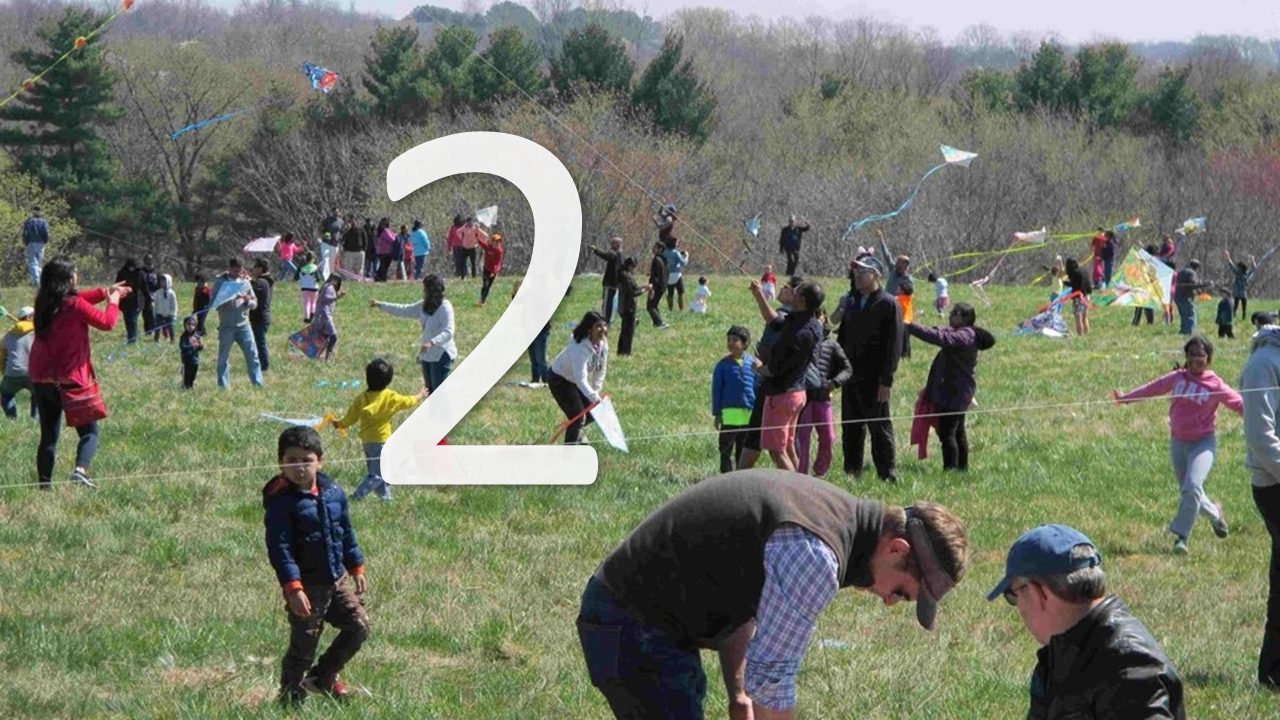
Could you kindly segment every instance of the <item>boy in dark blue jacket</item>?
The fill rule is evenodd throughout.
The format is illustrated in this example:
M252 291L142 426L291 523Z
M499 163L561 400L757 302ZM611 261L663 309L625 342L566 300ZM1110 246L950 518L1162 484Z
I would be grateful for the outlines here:
M720 469L723 474L738 468L750 424L750 417L755 403L755 357L745 353L750 341L748 330L742 326L732 326L727 333L727 355L719 361L713 371L712 388L712 411L716 428L719 432Z
M267 553L284 593L291 629L290 644L282 663L280 702L287 705L302 703L307 691L324 693L335 699L344 699L349 693L337 675L370 635L369 621L360 596L367 590L363 557L350 522L347 497L339 485L321 471L323 454L320 435L312 428L299 426L286 429L278 439L279 474L263 487ZM339 635L312 666L325 622L338 627ZM354 593L350 585L348 575L354 579Z

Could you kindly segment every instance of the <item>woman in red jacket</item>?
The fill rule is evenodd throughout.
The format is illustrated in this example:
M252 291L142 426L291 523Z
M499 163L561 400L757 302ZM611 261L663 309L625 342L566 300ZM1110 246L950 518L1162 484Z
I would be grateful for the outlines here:
M88 327L110 332L120 318L119 301L131 291L124 283L81 292L77 290L78 274L73 264L63 260L53 260L44 267L35 304L35 337L29 357L29 371L40 416L41 434L37 452L37 466L40 489L50 489L62 416L65 411L68 426L76 428L79 438L75 468L71 474L71 480L88 487L95 487L87 472L99 441L98 421L107 415L92 365ZM105 301L105 311L96 307Z

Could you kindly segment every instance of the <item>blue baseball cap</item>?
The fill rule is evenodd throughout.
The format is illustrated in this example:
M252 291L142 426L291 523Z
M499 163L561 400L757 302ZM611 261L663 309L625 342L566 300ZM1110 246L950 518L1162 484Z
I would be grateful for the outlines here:
M1066 574L1074 571L1096 566L1101 564L1100 550L1089 557L1072 559L1071 555L1072 549L1081 545L1095 546L1089 538L1079 531L1069 526L1057 524L1046 524L1025 532L1012 546L1007 557L1005 576L987 596L988 601L994 600L1008 590L1015 577L1041 577Z

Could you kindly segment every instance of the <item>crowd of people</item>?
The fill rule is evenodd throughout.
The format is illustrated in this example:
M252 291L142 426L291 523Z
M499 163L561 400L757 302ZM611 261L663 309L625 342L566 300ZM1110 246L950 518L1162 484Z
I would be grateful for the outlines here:
M795 680L819 614L844 586L865 590L889 604L914 601L920 626L934 629L939 601L964 578L971 558L965 522L944 507L922 501L903 508L856 497L821 479L834 466L837 422L844 474L863 474L868 433L876 476L895 483L897 456L890 404L900 360L911 355L910 337L939 348L915 403L911 442L925 455L930 429L939 436L944 470L965 472L971 466L965 417L976 396L978 355L996 345L971 304L950 302L947 279L930 272L939 327L918 323L910 256L860 247L848 267L849 286L828 314L827 290L799 274L802 236L811 226L791 217L778 242L788 270L780 286L771 265L747 286L763 325L757 339L743 323L727 327L724 356L712 364L710 411L718 437L721 476L702 481L661 506L607 556L585 586L577 628L590 677L617 717L701 717L706 687L698 651L714 648L723 666L731 717L791 717L796 705ZM419 323L420 392L406 396L391 389L395 368L379 357L365 366L367 386L333 428L359 428L367 470L352 497L392 498L379 464L395 415L411 409L443 384L458 358L455 314L443 276L429 270L430 240L420 221L394 231L388 219L359 225L336 209L321 222L320 243L312 250L288 234L276 245L278 279L267 260L231 258L212 284L198 277L190 313L175 338L178 302L171 277L156 271L153 257L125 261L110 288L81 290L75 266L64 260L42 261L49 228L35 212L22 231L37 291L34 306L22 307L0 350L0 406L15 419L19 392L31 393L30 413L41 423L36 467L40 489L50 488L63 420L79 436L72 482L93 487L91 466L107 411L91 360L89 328L110 332L123 319L128 344L146 335L178 344L184 388L195 384L208 312L218 317L217 383L229 388L231 349L239 345L251 384L261 386L268 371L272 299L281 282L298 282L306 339L331 360L339 338L335 312L345 281L421 280L423 299L405 305L372 300L369 307ZM987 597L1012 603L1041 649L1031 685L1029 717L1185 717L1180 675L1152 635L1105 586L1100 551L1082 532L1062 524L1029 529L1008 551L1005 576ZM281 701L297 704L310 691L346 696L339 673L369 636L364 565L341 485L323 473L323 443L315 429L294 427L281 434L276 452L281 471L262 488L268 553L287 602L291 636L281 673ZM1182 497L1170 526L1176 553L1185 554L1198 515L1205 515L1219 539L1230 534L1224 510L1204 489L1217 452L1216 416L1219 404L1243 415L1255 503L1271 536L1270 595L1257 679L1265 688L1280 689L1280 454L1275 409L1280 403L1280 328L1274 316L1255 312L1256 335L1239 394L1211 370L1214 345L1198 334L1184 344L1185 365L1115 399L1120 403L1170 396L1170 456ZM620 317L619 356L635 353L637 299L644 294L654 328L670 329L660 313L685 310L683 278L692 257L680 244L676 208L668 204L658 214L647 283L640 285L621 237L589 252L604 263L600 309L583 314L564 349L547 362L549 323L530 348L532 387L545 387L564 415L564 443L580 443L605 392L612 316ZM458 215L447 233L446 253L458 278L483 274L478 304L486 304L506 246L501 230ZM1054 295L1074 295L1077 333L1088 334L1088 293L1113 281L1116 235L1105 230L1095 239L1092 275L1074 258L1053 265ZM1195 294L1208 287L1192 259L1177 274L1175 300L1185 334L1195 332ZM1233 279L1221 302L1243 317L1257 262L1238 263L1226 255ZM690 311L709 313L710 284L701 276ZM317 661L320 630L328 622L341 632ZM1150 253L1172 264L1177 244ZM765 452L776 470L752 469Z

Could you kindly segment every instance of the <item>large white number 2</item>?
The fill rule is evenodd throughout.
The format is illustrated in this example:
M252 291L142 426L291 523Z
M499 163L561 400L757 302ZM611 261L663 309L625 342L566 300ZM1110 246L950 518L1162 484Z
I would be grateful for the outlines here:
M386 170L389 199L396 201L433 182L460 173L484 172L508 180L523 193L533 213L534 241L530 262L519 292L491 330L447 379L393 434L382 450L382 474L392 484L472 485L483 484L528 485L591 484L596 478L598 466L596 452L591 446L437 445L516 361L549 320L571 282L579 254L582 219L579 195L570 173L552 153L528 139L505 133L469 132L443 137L417 146L396 158ZM551 402L550 394L530 400Z

